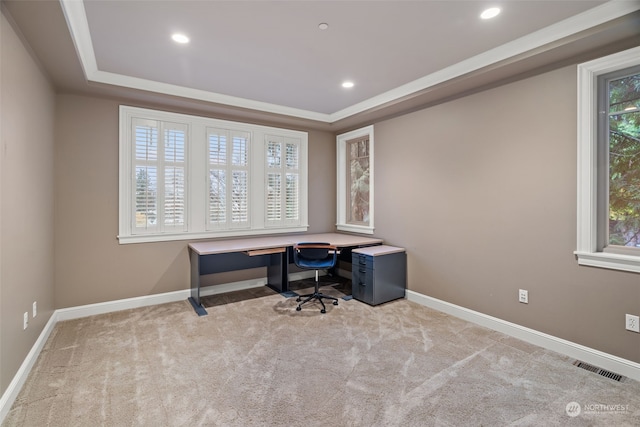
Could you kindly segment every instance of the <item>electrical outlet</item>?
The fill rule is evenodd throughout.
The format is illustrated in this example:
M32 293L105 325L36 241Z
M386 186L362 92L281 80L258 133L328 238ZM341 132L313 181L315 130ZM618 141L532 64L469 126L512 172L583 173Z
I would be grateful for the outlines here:
M26 330L28 326L28 322L29 318L28 316L28 312L24 312L23 319L23 330Z
M35 300L32 305L32 316L34 319L37 315L37 303Z
M626 314L625 317L625 329L631 331L635 332L640 333L640 317L634 315Z
M528 304L528 291L526 290L520 289L519 292L519 302L522 303Z

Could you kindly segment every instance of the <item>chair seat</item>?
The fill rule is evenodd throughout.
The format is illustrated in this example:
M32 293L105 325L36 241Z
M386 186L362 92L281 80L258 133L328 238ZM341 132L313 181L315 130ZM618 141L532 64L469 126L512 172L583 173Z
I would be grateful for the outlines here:
M296 265L301 268L314 269L319 269L330 268L334 266L333 259L303 259L301 258L297 260Z

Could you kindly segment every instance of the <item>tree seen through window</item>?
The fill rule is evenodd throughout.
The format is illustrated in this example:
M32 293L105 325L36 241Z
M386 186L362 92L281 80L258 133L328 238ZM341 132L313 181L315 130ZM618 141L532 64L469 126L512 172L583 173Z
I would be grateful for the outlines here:
M636 74L610 81L608 90L609 94L609 205L609 245L640 247L640 74Z

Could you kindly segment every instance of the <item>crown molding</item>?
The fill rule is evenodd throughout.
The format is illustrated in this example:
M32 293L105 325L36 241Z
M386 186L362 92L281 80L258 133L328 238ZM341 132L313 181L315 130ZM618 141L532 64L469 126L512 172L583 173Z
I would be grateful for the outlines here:
M180 86L103 71L98 68L83 0L59 0L77 53L87 81L94 82L197 100L326 123L330 124L415 94L450 80L537 49L552 45L561 40L610 21L640 10L640 3L626 0L613 0L594 8L450 66L443 69L331 114L321 113Z

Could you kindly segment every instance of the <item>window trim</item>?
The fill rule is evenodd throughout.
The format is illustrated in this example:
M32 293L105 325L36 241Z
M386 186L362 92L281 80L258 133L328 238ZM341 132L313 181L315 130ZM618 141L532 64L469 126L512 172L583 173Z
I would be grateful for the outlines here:
M163 111L120 105L119 114L119 182L118 233L117 238L120 244L236 237L283 233L306 232L308 228L308 132L299 131ZM135 159L131 156L133 143L131 122L132 118L139 118L185 124L190 139L186 148L188 169L186 173L186 232L171 230L157 233L135 234L132 225L133 215L132 184ZM207 215L208 182L207 133L208 128L239 130L249 132L251 139L250 159L252 169L250 175L249 228L209 229ZM274 135L299 140L300 145L299 160L299 220L296 224L284 223L275 226L266 222L266 214L263 195L264 187L265 159L264 155L267 135Z
M577 171L577 246L574 252L580 265L634 272L640 273L640 256L601 251L598 247L598 147L598 107L597 103L598 87L597 82L598 76L640 64L640 46L578 65L578 82Z
M367 234L373 234L375 229L374 224L374 145L374 126L370 125L337 136L337 191L337 217L336 226L338 230L343 231ZM348 198L346 193L347 183L347 141L363 137L369 135L369 163L370 167L369 188L369 225L357 225L347 223L347 204Z

